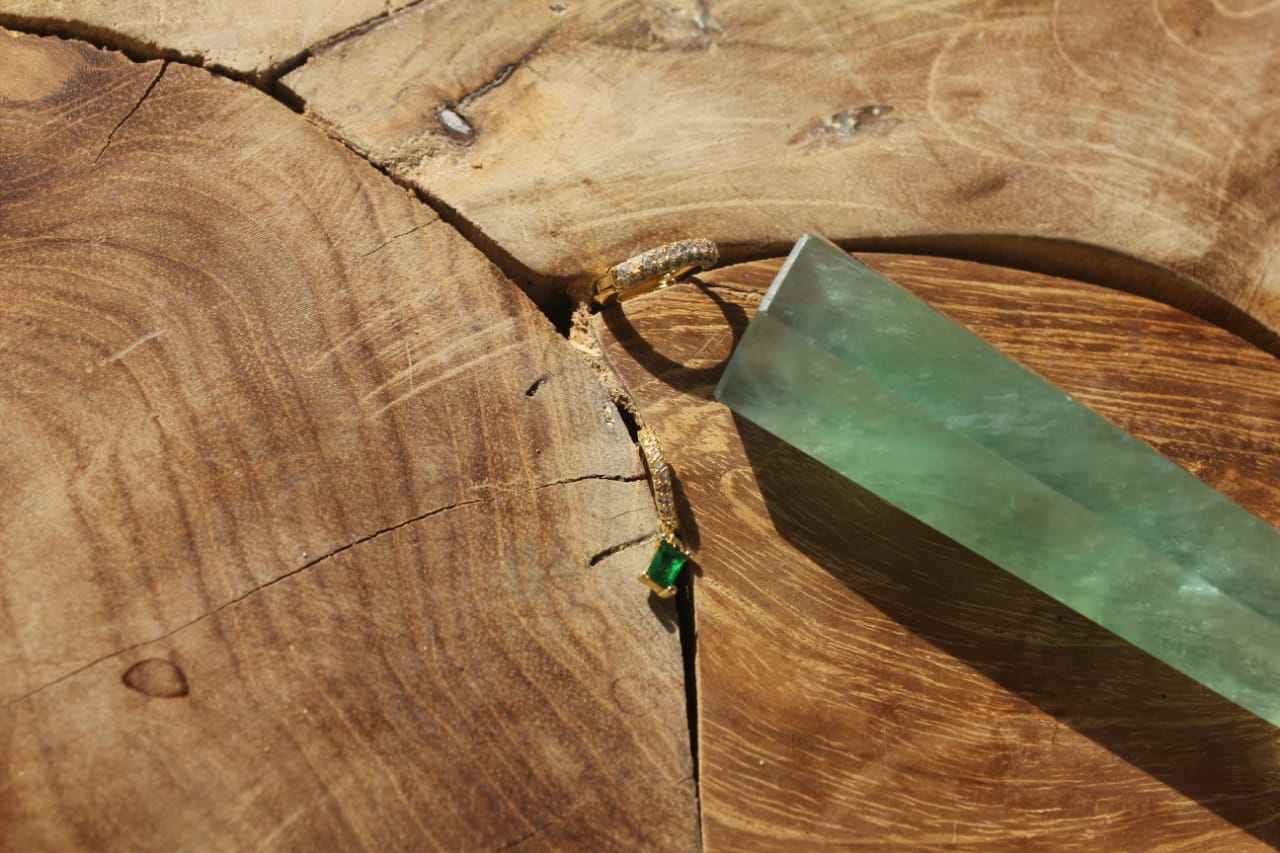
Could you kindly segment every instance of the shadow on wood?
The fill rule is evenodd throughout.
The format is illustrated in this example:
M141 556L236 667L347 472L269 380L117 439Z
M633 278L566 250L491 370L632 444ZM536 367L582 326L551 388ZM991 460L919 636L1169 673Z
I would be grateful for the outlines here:
M727 358L713 364L694 367L672 359L653 346L646 337L633 327L627 314L620 311L603 311L598 316L599 320L616 340L625 341L628 353L635 361L676 391L695 396L706 401L712 401L712 392L727 363ZM741 304L725 299L716 289L704 288L703 293L720 311L732 338L731 352L743 335L750 318Z
M1272 806L1280 772L1276 764L1275 728L956 543L744 419L734 419L778 534L872 605L909 630L1133 764L1267 843L1280 843L1280 815Z
M734 418L710 393L778 263L773 260L717 269L699 286L679 286L602 311L592 319L596 342L647 426L658 433L683 486L682 526L699 532L695 571L698 758L703 839L708 851L782 846L1006 850L1259 849L1275 843L1280 831L1275 803L1280 786L1275 730L766 435ZM953 260L884 255L861 258L1272 524L1280 520L1280 366L1273 357L1194 317L1157 302L1093 285Z

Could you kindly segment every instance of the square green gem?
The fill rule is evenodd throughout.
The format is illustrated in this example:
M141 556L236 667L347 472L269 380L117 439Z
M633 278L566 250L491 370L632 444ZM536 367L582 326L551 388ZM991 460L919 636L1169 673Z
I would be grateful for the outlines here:
M653 583L663 588L668 588L673 586L688 559L689 555L664 539L660 540L645 574Z

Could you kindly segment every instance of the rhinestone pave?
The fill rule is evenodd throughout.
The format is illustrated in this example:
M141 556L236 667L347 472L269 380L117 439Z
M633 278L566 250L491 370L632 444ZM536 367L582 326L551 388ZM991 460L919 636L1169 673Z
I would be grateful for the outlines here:
M674 584L689 557L678 536L678 522L675 514L672 472L655 434L643 427L639 434L639 444L644 455L649 472L662 535L648 566L638 579L653 590L660 597L668 597L676 593Z
M625 289L648 279L674 276L691 269L709 269L717 263L719 255L716 245L710 240L703 238L694 238L675 242L647 251L620 264L612 270L617 289Z
M677 522L674 510L674 501L671 469L665 458L655 435L647 429L641 429L639 436L639 442L649 469L660 526L664 536L675 534L677 530Z

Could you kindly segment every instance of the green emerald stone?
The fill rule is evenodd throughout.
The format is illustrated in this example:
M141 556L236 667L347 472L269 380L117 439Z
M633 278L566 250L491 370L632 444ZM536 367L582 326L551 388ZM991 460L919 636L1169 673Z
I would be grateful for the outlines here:
M644 575L658 587L665 589L673 586L690 556L665 539L660 540L648 567Z
M825 240L806 234L796 245L758 308L715 393L736 412L1035 587L1271 723L1280 725L1280 532Z

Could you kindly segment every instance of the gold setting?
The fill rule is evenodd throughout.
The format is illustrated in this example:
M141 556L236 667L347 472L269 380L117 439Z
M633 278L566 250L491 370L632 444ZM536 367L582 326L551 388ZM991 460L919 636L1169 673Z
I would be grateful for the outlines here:
M617 300L623 300L669 286L691 271L709 269L717 263L720 254L714 242L705 238L692 238L671 243L646 251L608 269L595 283L595 300L601 304Z
M709 269L719 261L719 249L711 240L699 237L677 241L641 253L607 269L595 282L595 300L599 305L624 300L670 286L692 271ZM677 593L676 583L691 555L679 537L674 494L673 472L664 455L656 434L643 426L639 431L638 440L649 474L661 534L649 563L638 579L659 598L670 598Z
M638 434L638 440L649 474L662 538L655 551L655 560L664 542L687 558L689 553L678 536L678 522L675 510L673 478L671 466L666 460L656 434L646 427L642 427ZM677 593L675 585L665 586L652 579L647 569L638 576L638 580L650 588L659 598L669 598Z
M655 434L647 428L641 428L639 432L639 445L644 456L651 480L661 531L664 538L675 536L678 528L674 507L673 485L671 468L665 459L662 449Z

